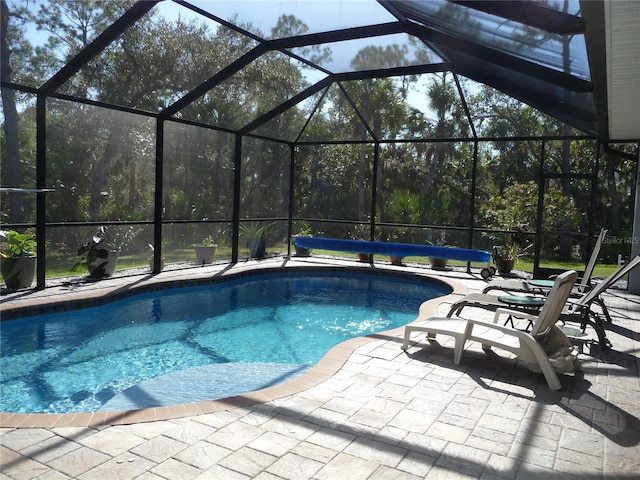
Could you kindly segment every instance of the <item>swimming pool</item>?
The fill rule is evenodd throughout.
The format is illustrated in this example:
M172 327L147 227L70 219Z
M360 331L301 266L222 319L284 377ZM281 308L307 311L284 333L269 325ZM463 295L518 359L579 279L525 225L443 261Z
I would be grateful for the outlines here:
M422 302L451 292L450 288L439 282L382 275L325 272L317 273L262 273L228 281L142 293L98 306L7 321L3 322L0 331L0 378L2 411L29 413L57 413L128 409L215 399L238 395L288 380L307 371L334 346L348 339L395 328L413 321Z

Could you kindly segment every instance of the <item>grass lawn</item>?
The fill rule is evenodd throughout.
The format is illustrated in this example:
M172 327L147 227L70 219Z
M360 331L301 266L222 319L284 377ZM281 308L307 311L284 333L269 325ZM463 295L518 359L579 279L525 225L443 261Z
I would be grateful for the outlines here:
M81 276L87 273L82 267L77 271L71 271L72 266L77 262L77 257L51 254L47 256L47 278L55 278L71 276ZM121 255L118 260L118 269L148 267L151 251L135 255ZM163 252L166 264L195 261L195 256L192 248L184 249L168 249ZM584 264L580 262L569 262L543 261L542 267L563 270L575 269L579 271L584 271ZM593 276L598 277L608 276L617 268L617 264L596 264ZM533 269L533 258L521 258L515 265L516 270L532 273ZM338 252L326 250L314 250L316 255L327 256L338 256L357 260L356 254ZM216 255L217 259L231 259L231 246L219 246ZM407 257L405 261L427 266L429 262L428 257ZM287 244L278 244L266 250L277 252L286 252ZM466 262L458 261L449 261L449 265L455 266L466 267ZM248 249L240 249L240 257L248 256ZM483 264L473 263L471 267L482 268ZM377 255L378 259L389 260L383 256Z
M584 271L585 265L581 262L568 262L550 261L546 260L542 262L541 267L545 268L563 270L571 270ZM596 264L593 275L593 277L604 277L609 275L617 269L617 264ZM518 260L514 268L515 270L533 273L533 258L523 258ZM408 257L404 260L408 262L415 263L422 265L429 265L429 261L427 257ZM318 255L336 256L338 252L326 250L313 250ZM453 261L451 260L447 263L452 266L466 267L467 263L462 261ZM345 253L340 252L339 256L347 258L357 259L357 254ZM483 265L479 263L472 263L472 267L481 269ZM385 256L377 255L378 260Z

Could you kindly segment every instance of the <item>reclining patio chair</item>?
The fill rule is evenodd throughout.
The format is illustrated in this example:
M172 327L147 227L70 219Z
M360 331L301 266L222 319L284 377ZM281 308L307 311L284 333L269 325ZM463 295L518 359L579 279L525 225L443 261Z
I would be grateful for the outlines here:
M527 362L531 371L543 374L550 389L555 390L562 388L555 369L563 371L571 364L575 370L579 369L576 349L572 348L570 341L556 325L562 311L577 278L577 271L567 271L558 276L545 302L538 315L501 308L496 309L493 323L478 320L442 317L432 317L419 324L413 324L405 327L402 349L407 350L411 332L427 332L429 338L434 338L438 334L454 337L454 362L457 366L461 360L466 340L480 342L484 351L489 352L492 346L512 353ZM531 331L527 332L498 324L501 315L508 315L532 321Z
M497 290L509 292L546 293L552 286L553 282L534 280L532 282L526 279L498 279L490 282L483 290L482 293L487 293L493 290ZM580 294L588 291L591 287L591 279L603 241L607 233L607 229L601 229L582 277L579 282L574 288L574 293Z
M579 322L583 333L587 325L591 326L597 334L600 346L605 350L611 346L610 341L606 338L605 323L597 312L592 309L592 303L598 304L609 322L611 321L609 312L604 302L599 296L640 263L640 255L636 257L626 264L620 267L608 277L598 283L589 291L580 295L570 294L566 305L561 314L560 320L564 322ZM447 317L460 314L465 307L480 308L491 311L495 311L499 308L509 305L506 296L477 293L473 293L465 296L453 304L448 312ZM532 307L520 302L524 304L523 309L531 309ZM533 297L523 296L522 299L532 299Z
M611 323L611 318L605 303L599 296L626 275L640 263L640 255L638 255L630 261L620 267L610 275L597 284L588 292L576 298L572 296L568 299L568 304L561 314L560 320L564 322L579 322L583 333L587 325L591 325L595 330L602 348L607 349L612 345L606 337L605 328L605 322L600 318L599 314L592 309L592 304L597 303L600 307L608 322Z

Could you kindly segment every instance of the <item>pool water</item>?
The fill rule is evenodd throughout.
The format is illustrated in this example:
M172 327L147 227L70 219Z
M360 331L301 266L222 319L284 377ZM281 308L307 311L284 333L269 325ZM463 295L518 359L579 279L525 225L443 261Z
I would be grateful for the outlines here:
M99 410L183 403L238 395L293 378L317 363L332 347L348 339L395 328L414 321L422 301L449 293L450 289L442 284L377 275L312 273L264 274L203 286L175 288L136 295L99 306L1 322L0 335L0 396L2 411L29 413L91 412ZM148 400L145 404L118 404L119 397L132 397L141 386L155 383L157 395L150 395L146 389L142 396L168 398ZM181 394L171 399L172 385L177 390L195 391L191 396ZM189 379L192 372L198 372L190 383L179 386L180 379ZM198 395L194 386L199 384L210 386Z

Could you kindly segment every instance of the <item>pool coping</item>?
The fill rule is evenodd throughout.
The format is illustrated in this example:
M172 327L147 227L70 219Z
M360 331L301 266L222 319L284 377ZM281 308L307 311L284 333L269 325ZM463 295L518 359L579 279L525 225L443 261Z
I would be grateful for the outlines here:
M92 427L140 423L174 419L217 412L230 409L255 405L302 392L327 380L337 373L355 350L361 346L384 338L401 340L404 330L404 326L387 331L348 340L335 346L314 366L307 372L289 381L252 392L227 398L184 404L127 410L53 414L0 412L0 426L4 428ZM425 272L383 265L354 265L345 264L345 270L360 271L367 269L375 269L380 271L409 274L430 279L450 286L453 290L450 294L425 301L420 307L415 319L437 315L438 306L442 303L455 301L467 292L467 288L453 279L433 276ZM115 288L78 296L83 300L111 300L114 294L121 293L121 288ZM233 274L227 269L223 269L221 275L228 276L251 273L242 267L237 273ZM135 282L125 290L134 292L147 283ZM254 272L274 268L270 263L257 268L254 264L250 270ZM148 280L152 283L175 282L176 278L166 279ZM54 303L50 300L33 306L50 306ZM182 281L199 281L192 274ZM333 263L313 265L322 270L322 265L337 266ZM299 269L298 265L284 266L284 268Z

